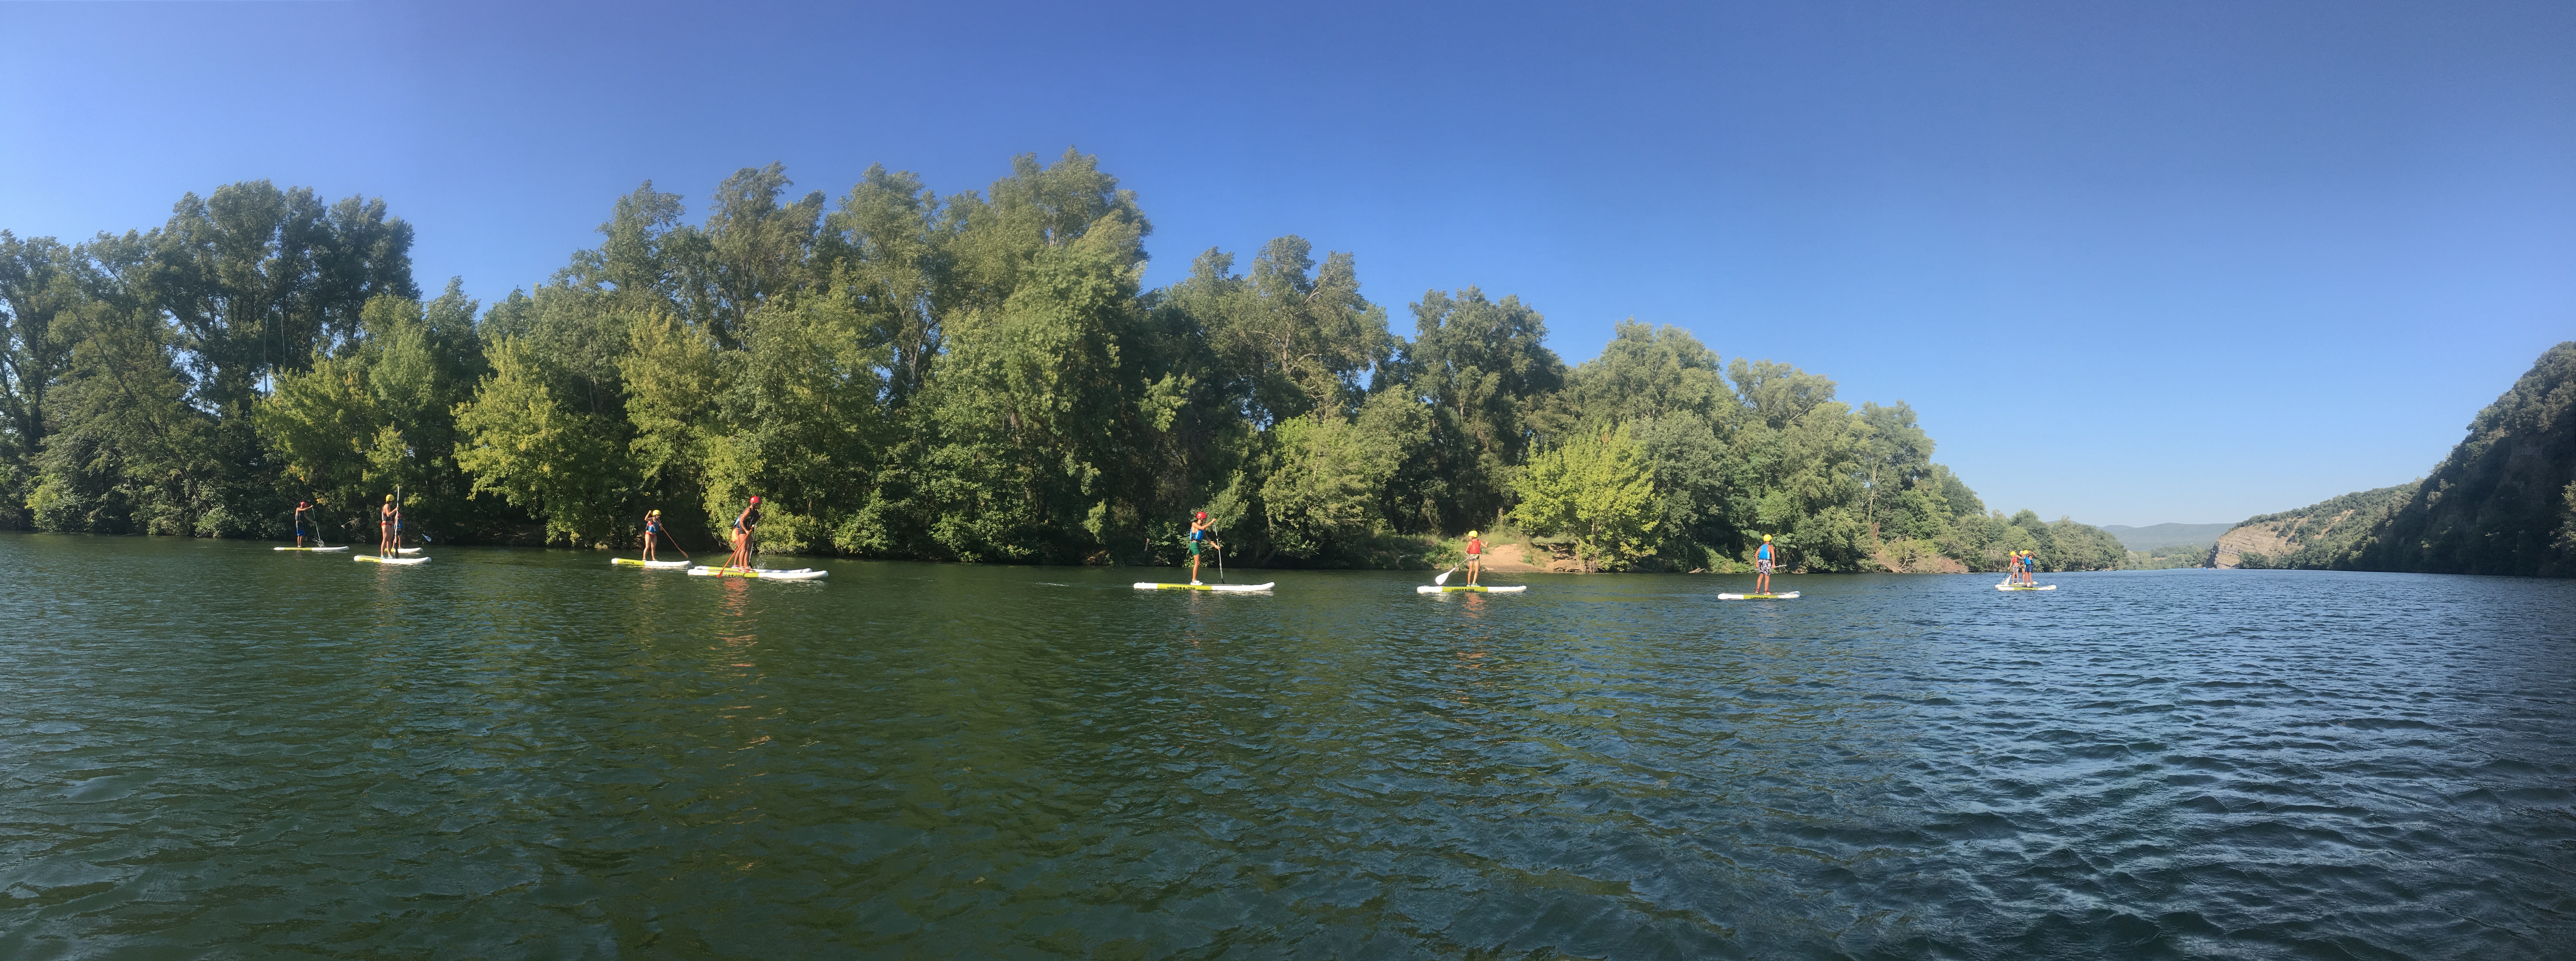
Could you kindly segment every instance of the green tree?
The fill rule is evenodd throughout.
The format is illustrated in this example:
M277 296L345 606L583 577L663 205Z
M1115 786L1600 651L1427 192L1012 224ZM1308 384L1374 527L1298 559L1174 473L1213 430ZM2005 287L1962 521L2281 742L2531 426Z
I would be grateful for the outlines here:
M1514 468L1525 460L1539 436L1543 408L1565 384L1565 364L1543 344L1546 333L1543 316L1512 295L1496 303L1472 286L1452 296L1433 289L1413 306L1417 336L1404 349L1393 376L1403 391L1429 405L1433 413L1432 442L1423 463L1428 497L1420 511L1433 517L1441 530L1457 530L1491 523L1509 508Z
M1652 553L1657 513L1652 466L1625 424L1596 435L1578 435L1534 455L1513 484L1519 501L1512 514L1525 528L1536 533L1565 535L1574 540L1577 554L1590 568L1615 569L1625 567Z
M36 473L32 461L51 433L45 413L48 393L68 371L73 341L56 327L66 313L81 306L80 274L86 266L76 252L49 237L21 240L8 231L0 230L0 527L24 528L30 522L23 509Z
M490 345L491 374L481 382L472 400L456 408L456 425L461 436L454 460L471 478L472 492L494 494L543 518L547 541L585 547L622 540L627 527L623 521L634 486L622 408L615 417L584 401L583 377L530 339L512 338Z

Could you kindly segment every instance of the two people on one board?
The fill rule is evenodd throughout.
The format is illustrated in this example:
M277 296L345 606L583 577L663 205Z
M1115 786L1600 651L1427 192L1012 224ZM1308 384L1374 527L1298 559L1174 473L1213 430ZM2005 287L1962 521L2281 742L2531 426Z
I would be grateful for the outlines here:
M2033 551L2025 549L2008 555L2008 569L2009 579L2024 586L2035 586L2035 576L2036 558Z
M727 566L736 569L750 569L754 531L760 515L761 498L753 494L748 505L735 519L730 534L733 550Z

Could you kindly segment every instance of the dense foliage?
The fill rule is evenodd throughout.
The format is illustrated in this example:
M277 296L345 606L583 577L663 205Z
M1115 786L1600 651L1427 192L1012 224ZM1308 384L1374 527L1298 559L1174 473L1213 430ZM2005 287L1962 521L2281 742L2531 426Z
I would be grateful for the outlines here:
M2127 562L2122 566L2129 569L2150 570L2200 568L2209 566L2214 547L2210 544L2191 545L2186 544L2160 546L2148 551L2130 551Z
M2576 340L2547 349L2528 372L2470 423L2467 437L2423 479L2408 484L2345 495L2298 511L2252 518L2239 527L2276 529L2295 549L2275 554L2240 553L2240 566L2576 577Z
M1355 259L1289 236L1263 243L1248 260L1211 248L1178 283L1143 289L1150 221L1095 159L1069 151L1051 166L1026 155L986 191L938 195L912 175L874 168L839 198L793 194L781 168L744 169L717 186L702 223L686 223L681 198L646 185L614 202L601 237L545 282L483 309L456 285L425 301L409 275L410 228L374 200L322 204L307 190L244 182L183 199L163 228L70 246L0 233L0 523L48 530L279 537L297 498L313 498L355 534L383 494L399 488L416 525L452 539L626 544L644 508L663 507L685 541L702 544L753 493L767 499L767 549L975 561L1170 563L1188 510L1207 509L1240 563L1327 566L1418 564L1441 536L1504 523L1573 541L1589 567L1737 569L1767 532L1806 570L1995 566L2004 550L2038 548L2050 569L2118 566L2126 555L2098 529L1992 512L1943 465L1910 406L1841 403L1834 382L1780 363L1722 358L1686 331L1624 322L1596 360L1570 368L1547 346L1543 316L1514 297L1435 289L1411 304L1409 340L1363 292Z

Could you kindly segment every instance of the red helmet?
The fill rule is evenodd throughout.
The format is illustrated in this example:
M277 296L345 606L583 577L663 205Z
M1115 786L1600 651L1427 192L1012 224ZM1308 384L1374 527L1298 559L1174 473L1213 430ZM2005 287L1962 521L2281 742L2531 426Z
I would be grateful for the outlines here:
M1203 511L1195 513L1195 519L1202 520L1207 519L1207 514Z
M760 501L760 498L757 494L751 497L750 503L757 505Z

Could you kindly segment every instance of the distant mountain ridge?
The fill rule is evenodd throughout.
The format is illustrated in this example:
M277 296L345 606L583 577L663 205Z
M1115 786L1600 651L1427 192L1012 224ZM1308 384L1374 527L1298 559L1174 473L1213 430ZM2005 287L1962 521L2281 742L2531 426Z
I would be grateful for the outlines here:
M2249 518L2221 536L2213 553L2219 567L2277 567L2561 577L2576 576L2576 340L2554 345L2507 391L2472 420L2466 438L2427 475L2416 482L2349 494L2297 510Z
M2130 551L2152 551L2164 547L2213 544L2222 534L2236 525L2228 523L2200 524L2163 523L2140 527L2117 525L2104 525L2100 528L2115 535Z

